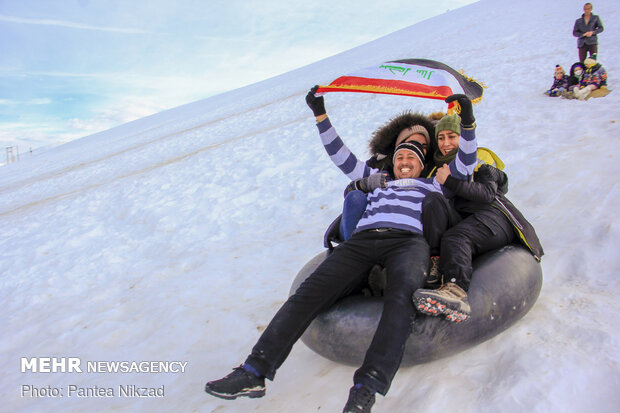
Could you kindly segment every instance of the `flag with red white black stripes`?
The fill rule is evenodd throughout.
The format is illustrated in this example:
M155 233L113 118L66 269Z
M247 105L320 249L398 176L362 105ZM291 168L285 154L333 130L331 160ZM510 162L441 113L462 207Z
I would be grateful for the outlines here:
M321 94L329 92L353 92L400 95L442 100L453 94L465 94L476 104L482 99L484 85L460 72L440 62L426 59L404 59L377 64L337 78L328 85L319 87L316 93Z

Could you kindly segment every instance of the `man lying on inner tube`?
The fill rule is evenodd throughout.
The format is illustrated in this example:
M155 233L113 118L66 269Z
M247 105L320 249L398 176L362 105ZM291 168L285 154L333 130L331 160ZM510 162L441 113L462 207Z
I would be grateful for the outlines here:
M362 162L346 147L327 117L323 97L316 96L314 87L305 98L314 113L322 142L331 160L352 180L364 179L361 184L369 194L366 210L350 239L337 247L285 302L264 331L244 364L222 379L208 382L205 387L206 392L220 398L233 399L242 396L254 398L265 396L264 378L272 379L298 339L316 316L364 282L370 269L377 264L383 266L389 274L385 290L383 313L361 366L355 373L344 412L369 412L375 401L375 393L386 394L399 367L416 310L411 299L414 292L424 286L430 256L429 247L422 233L421 210L422 200L430 193L451 194L440 185L437 178L419 178L423 168L425 157L422 145L418 142L403 142L396 149L392 160L394 180L386 180L386 175ZM462 109L461 141L456 156L449 164L451 176L455 179L467 181L471 178L476 162L475 126L471 101L464 95L451 95L445 102L458 101Z

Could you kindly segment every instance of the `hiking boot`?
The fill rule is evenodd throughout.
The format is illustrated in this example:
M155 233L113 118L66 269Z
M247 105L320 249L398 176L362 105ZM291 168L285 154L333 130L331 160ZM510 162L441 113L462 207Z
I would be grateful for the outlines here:
M257 398L265 396L265 381L264 377L258 377L252 373L246 371L242 365L232 370L233 372L221 379L208 382L205 386L205 391L214 396L224 399L230 400L245 396L252 398Z
M439 269L439 264L440 256L431 256L430 259L430 268L429 273L425 281L426 285L432 288L433 287L437 288L441 285L442 279Z
M414 293L413 300L417 310L425 314L435 316L444 315L446 319L452 322L461 322L469 318L471 309L468 301L467 294L463 289L453 282L448 282L436 290L426 289L419 289Z
M349 398L343 410L343 413L370 413L372 405L375 403L375 392L367 386L363 385L361 387L353 386L350 390Z

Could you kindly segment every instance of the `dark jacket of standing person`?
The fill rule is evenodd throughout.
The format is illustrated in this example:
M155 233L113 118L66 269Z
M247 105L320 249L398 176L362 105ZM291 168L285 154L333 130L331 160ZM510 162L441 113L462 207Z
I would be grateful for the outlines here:
M580 48L586 45L593 45L598 44L598 40L597 35L602 32L604 29L602 21L598 15L592 14L587 24L586 25L585 19L582 13L582 17L576 20L574 25L573 32L573 36L578 38L578 47ZM594 32L593 36L587 37L583 35L590 31Z

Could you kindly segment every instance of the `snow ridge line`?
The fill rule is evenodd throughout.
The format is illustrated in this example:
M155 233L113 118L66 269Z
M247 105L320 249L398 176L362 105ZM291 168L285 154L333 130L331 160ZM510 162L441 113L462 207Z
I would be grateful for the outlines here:
M115 181L140 175L185 160L209 150L219 147L223 145L245 139L259 134L304 121L307 117L299 117L288 122L278 123L276 125L268 127L239 136L198 149L192 152L181 155L156 164L151 166L123 174L118 175L95 184L88 185L69 191L14 207L4 211L0 211L0 217L2 217L22 212L46 203L61 199L66 199L86 191L104 186Z
M149 145L160 142L175 136L197 130L217 123L224 120L262 109L271 105L279 103L295 97L298 97L308 92L305 91L300 93L296 93L271 101L239 111L230 114L226 114L219 117L200 124L164 135L151 140L141 142L135 145L122 150L110 153L103 156L73 165L54 171L30 177L20 181L15 181L4 186L0 186L0 195L4 192L11 191L18 187L23 187L35 182L45 181L59 177L71 172L82 169L88 166L105 161ZM175 119L137 133L131 134L126 137L127 139L147 134L147 133L178 121L178 119Z

